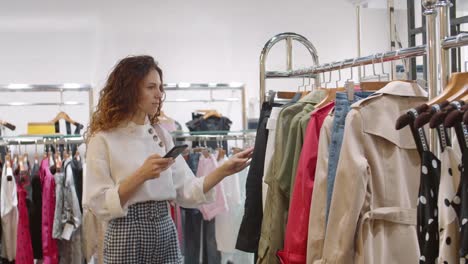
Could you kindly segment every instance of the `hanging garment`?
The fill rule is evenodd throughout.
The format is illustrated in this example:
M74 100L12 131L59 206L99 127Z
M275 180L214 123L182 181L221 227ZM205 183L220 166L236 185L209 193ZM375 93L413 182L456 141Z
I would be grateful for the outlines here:
M56 240L52 238L53 227L55 212L56 196L55 187L55 180L49 168L49 160L50 159L46 158L42 160L40 168L40 173L42 189L42 235L43 257L44 264L58 264L58 249Z
M325 235L326 222L325 220L327 189L328 160L329 154L329 147L331 139L331 135L333 126L334 110L332 110L325 119L321 128L319 137L317 161L314 180L313 191L311 201L308 226L309 228L307 246L307 263L313 263L316 261L321 259Z
M460 260L460 263L464 263L468 262L468 230L467 226L468 220L468 174L466 168L468 161L468 155L465 150L462 154L461 176L459 185L457 191L456 195L453 199L451 203L457 214L460 228L459 230L460 236L460 243L458 252ZM466 132L466 128L464 128L465 136L467 136ZM462 139L458 138L459 142Z
M80 156L75 156L71 161L71 167L74 180L74 184L81 212L83 211L82 207L82 203L83 183L83 169L82 160Z
M336 102L331 140L329 148L328 168L327 183L327 198L326 217L326 221L327 221L329 213L335 179L338 160L340 156L340 152L343 140L345 123L346 117L351 108L351 105L354 103L370 96L373 93L367 92L355 92L353 100L349 100L347 93L337 93L335 101Z
M419 259L419 249L416 228L416 205L420 178L414 176L420 173L420 158L409 127L396 131L393 125L402 112L426 102L427 93L415 83L395 81L388 84L373 95L354 104L346 119L344 136L339 158L321 262L326 263L416 263Z
M243 217L244 213L244 207L246 196L246 189L242 187L246 185L247 177L249 171L249 167L246 168L238 173L239 184L241 188L240 189L240 195L241 205L233 208L233 222L232 227L233 231L237 237ZM235 249L233 253L222 252L222 262L220 263L226 264L231 263L254 264L254 254L252 253L245 252Z
M266 128L268 131L268 138L265 153L265 160L263 174L263 180L265 179L274 152L276 128L277 120L283 107L273 107L270 116L267 121ZM263 209L265 208L266 198L268 189L268 185L263 181L262 188L262 199Z
M53 237L59 239L58 244L60 251L60 263L66 264L81 264L83 260L83 256L81 248L81 233L79 229L82 217L77 196L76 194L72 166L71 168L72 159L70 158L64 162L63 173L56 173L54 177L56 181L56 206L53 230Z
M259 244L258 263L279 263L276 254L279 249L283 248L283 244L289 204L289 195L292 175L295 175L297 164L302 146L303 136L310 116L310 112L314 109L314 105L320 102L326 94L324 90L317 90L302 98L299 102L286 108L282 111L278 120L275 143L275 152L265 181L269 186L266 205L262 225L261 236Z
M203 216L204 220L210 221L216 216L221 213L226 212L228 209L225 196L224 190L222 184L217 184L214 188L216 192L216 196L215 201L210 203L199 206L199 208ZM200 155L200 159L198 165L197 173L197 177L203 177L208 175L214 171L219 166L216 160L215 155L209 153L206 157L204 154Z
M314 182L315 171L317 160L319 136L320 130L324 120L334 106L334 102L332 102L312 113L306 130L304 142L300 157L298 162L298 166L294 188L292 194L285 236L284 249L277 253L282 263L306 263L306 253L310 205Z
M2 256L6 258L8 261L12 261L16 258L17 244L18 218L18 205L17 188L14 177L12 168L6 168L6 165L4 165L2 178L1 178L0 203L0 207L2 230Z
M437 217L438 213L437 201L438 195L438 187L440 176L440 162L430 151L424 151L422 157L422 161L418 201L417 206L417 214L418 236L420 251L420 263L435 263L435 262L439 255L439 233Z
M266 126L272 110L273 105L265 101L262 106L258 123L254 149L245 186L246 194L243 219L240 227L236 244L236 248L242 251L256 253L258 250L258 246L260 237L260 233L263 215L262 196L262 184L263 170L265 162L266 146L269 136Z
M28 213L27 202L27 198L28 194L24 186L29 183L26 176L30 173L26 170L18 173L23 174L17 184L18 208L18 220L17 239L17 243L16 247L17 249L15 263L20 264L34 264L34 258L31 238L30 231L30 226Z
M455 189L458 185L460 181L460 171L458 170L461 160L452 147L446 146L441 154L441 175L439 188L438 203L439 239L439 263L458 263L459 261L458 253L459 245L459 227L455 210L451 205L451 202L456 193Z
M232 122L229 118L225 117L217 117L213 116L205 119L202 115L198 115L194 114L196 115L192 115L192 120L186 123L187 128L192 132L209 131L224 131L217 134L220 135L227 135L227 131L229 131L231 126ZM218 142L215 140L206 141L206 145L211 148L216 149L218 146ZM222 141L222 145L223 149L228 150L227 141ZM200 142L192 142L192 147L198 147Z
M224 178L220 183L218 183L222 185L225 195L228 210L226 212L220 213L216 216L215 229L217 247L219 251L233 253L235 249L235 244L236 244L238 228L236 228L236 223L235 214L238 210L242 203L240 195L239 176L237 173ZM226 157L218 162L218 165L221 166L227 159Z
M42 236L41 232L42 226L42 190L41 179L39 173L39 164L38 160L35 160L31 170L31 181L32 193L31 206L29 211L30 217L30 231L34 255L34 259L43 259L42 246Z

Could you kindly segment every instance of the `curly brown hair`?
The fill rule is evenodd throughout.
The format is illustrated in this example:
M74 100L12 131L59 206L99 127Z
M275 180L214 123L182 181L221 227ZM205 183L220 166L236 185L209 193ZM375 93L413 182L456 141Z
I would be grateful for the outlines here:
M85 134L86 142L99 131L108 131L119 126L122 122L130 119L137 110L137 105L140 91L139 87L141 82L153 68L158 72L161 79L161 91L164 95L163 82L163 73L157 62L151 56L143 55L141 56L130 56L119 61L110 74L105 86L100 92L100 98L95 111L93 113ZM153 124L157 123L161 108L162 102L160 102L157 113L153 116L149 116L150 122Z

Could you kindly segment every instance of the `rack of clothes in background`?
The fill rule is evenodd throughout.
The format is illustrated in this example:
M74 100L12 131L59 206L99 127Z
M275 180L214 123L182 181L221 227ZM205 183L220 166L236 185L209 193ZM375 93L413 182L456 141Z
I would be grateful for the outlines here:
M78 150L78 145L84 142L82 137L72 136L67 137L59 136L47 138L23 137L3 137L0 141L0 146L6 146L8 150L4 160L0 161L2 171L0 192L1 234L2 263L34 263L34 259L48 263L83 263L82 238L81 229L83 209L81 204L83 171L83 160ZM27 145L35 145L33 156L28 154ZM43 146L43 150L39 150L39 145Z
M265 86L261 85L262 108L253 158L246 183L247 197L242 224L238 236L236 248L257 254L256 263L446 263L465 262L468 251L467 206L468 201L465 169L466 163L467 127L468 73L452 73L438 79L436 70L439 59L433 53L434 49L447 50L468 45L468 33L443 39L439 48L430 39L429 44L319 65L304 69L286 71L284 77L312 76L319 85L309 93L299 92L289 95L289 103L279 103L274 92L265 94ZM400 60L425 55L428 61L427 91L412 80L390 80L384 70L377 75L375 65L389 61ZM379 81L354 83L351 79L341 79L341 70L361 66L372 65L372 75ZM332 71L338 71L336 87L330 89ZM435 27L433 17L428 20L428 27ZM268 186L266 196L258 195L265 191L262 181ZM428 38L433 38L434 32L428 30ZM428 12L429 17L437 12ZM322 73L322 82L317 81ZM442 5L441 12L447 11ZM288 37L286 32L281 40ZM338 87L344 81L344 87Z

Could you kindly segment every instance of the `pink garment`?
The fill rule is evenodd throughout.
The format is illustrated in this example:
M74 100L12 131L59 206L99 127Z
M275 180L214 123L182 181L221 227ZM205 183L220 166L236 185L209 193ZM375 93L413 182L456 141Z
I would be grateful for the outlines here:
M209 204L201 205L199 208L203 216L204 220L208 221L213 219L217 215L224 212L228 212L228 207L226 201L224 190L221 184L218 184L214 187L216 192L216 200ZM200 177L205 176L209 174L215 170L218 166L216 159L214 155L210 154L206 157L202 154L200 157L197 170L197 176Z
M57 241L52 238L53 224L54 220L56 197L55 188L55 180L49 169L49 160L46 158L42 160L40 168L40 176L42 187L42 237L43 259L43 264L58 264L58 252Z
M26 202L27 193L24 187L24 183L18 182L17 186L18 204L18 211L19 215L18 219L17 240L17 248L15 264L33 264L34 262L33 252L29 226L29 220L27 207Z

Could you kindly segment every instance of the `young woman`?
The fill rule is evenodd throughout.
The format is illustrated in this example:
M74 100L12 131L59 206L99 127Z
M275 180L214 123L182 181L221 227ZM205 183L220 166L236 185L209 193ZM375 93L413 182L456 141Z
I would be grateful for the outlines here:
M110 75L104 88L100 93L100 99L96 110L93 114L87 133L86 175L84 182L84 204L100 219L108 222L104 244L104 263L110 264L119 263L131 264L136 263L182 263L183 259L178 244L175 226L168 212L167 201L172 200L185 207L194 207L214 200L215 194L212 188L224 178L246 168L250 162L252 148L235 155L212 173L200 178L195 177L182 157L173 158L161 158L174 146L170 134L157 124L157 119L164 96L162 76L162 71L151 56L134 56L125 58L118 63Z

